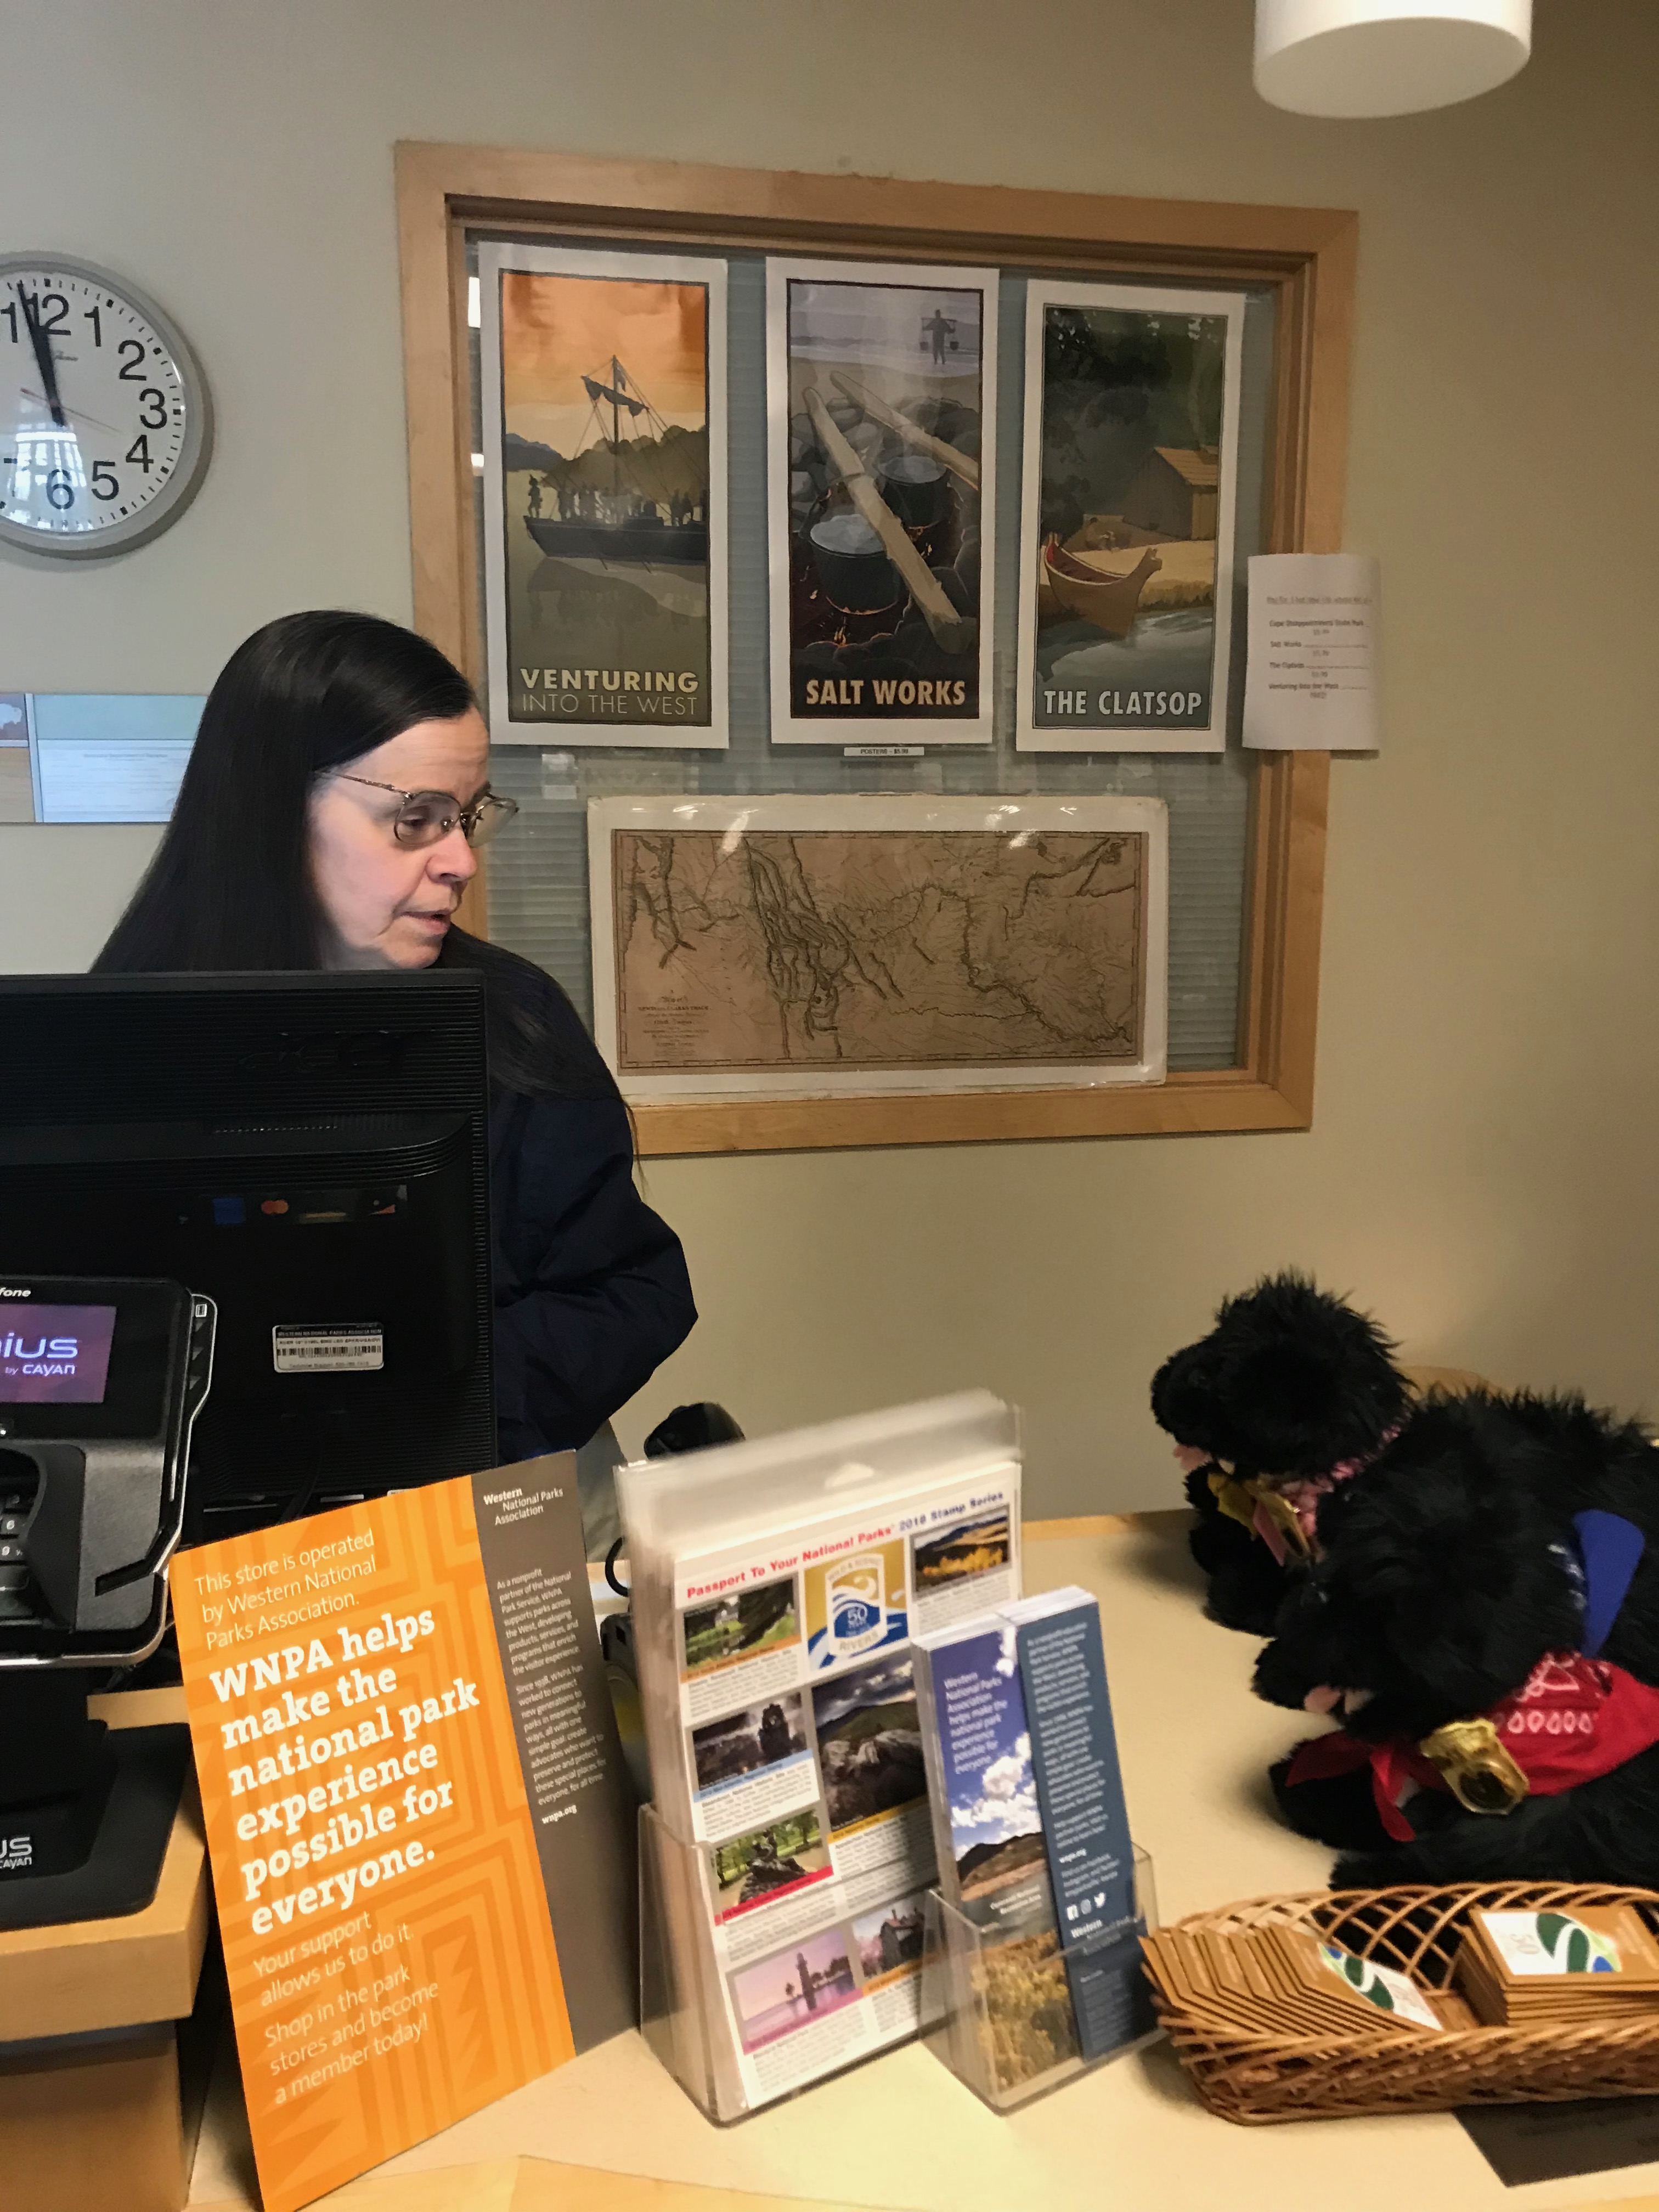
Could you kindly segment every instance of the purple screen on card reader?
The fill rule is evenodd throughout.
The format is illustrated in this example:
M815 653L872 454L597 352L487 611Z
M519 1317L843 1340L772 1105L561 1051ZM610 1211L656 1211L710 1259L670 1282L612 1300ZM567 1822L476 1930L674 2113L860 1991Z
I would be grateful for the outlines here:
M104 1398L117 1310L113 1305L35 1304L32 1302L0 1302L0 1402L45 1402L101 1404Z

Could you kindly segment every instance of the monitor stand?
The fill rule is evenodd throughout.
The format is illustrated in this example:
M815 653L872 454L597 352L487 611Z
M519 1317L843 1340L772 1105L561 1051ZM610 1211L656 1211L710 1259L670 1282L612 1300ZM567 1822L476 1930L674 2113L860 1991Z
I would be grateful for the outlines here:
M0 1668L0 1931L123 1916L141 1911L154 1897L189 1764L189 1733L184 1725L113 1729L88 1714L88 1670L70 1667Z

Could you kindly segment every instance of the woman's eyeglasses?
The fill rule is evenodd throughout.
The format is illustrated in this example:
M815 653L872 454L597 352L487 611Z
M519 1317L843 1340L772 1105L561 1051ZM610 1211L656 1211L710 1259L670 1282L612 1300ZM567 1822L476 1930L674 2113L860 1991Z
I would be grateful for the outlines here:
M338 779L392 793L402 802L392 824L397 842L408 848L427 848L441 841L459 825L469 846L475 848L487 844L518 811L517 801L487 791L464 807L452 794L434 791L406 791L369 779L336 770Z

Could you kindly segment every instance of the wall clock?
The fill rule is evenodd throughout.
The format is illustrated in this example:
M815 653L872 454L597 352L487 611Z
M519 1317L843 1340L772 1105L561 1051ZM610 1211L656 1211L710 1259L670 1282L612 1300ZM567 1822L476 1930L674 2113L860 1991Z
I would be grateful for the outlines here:
M199 364L175 324L131 282L81 261L43 252L0 256L0 543L46 556L77 559L122 553L156 535L179 518L201 483L213 441L210 401Z

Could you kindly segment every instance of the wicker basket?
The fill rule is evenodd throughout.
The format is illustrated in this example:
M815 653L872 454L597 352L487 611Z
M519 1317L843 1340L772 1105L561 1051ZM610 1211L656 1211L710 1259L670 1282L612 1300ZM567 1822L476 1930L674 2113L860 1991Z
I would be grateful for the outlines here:
M1158 2014L1206 2106L1222 2118L1243 2124L1448 2109L1474 2104L1565 2100L1659 2092L1659 2008L1650 2019L1547 2027L1490 2027L1411 2039L1389 2032L1322 2042L1219 2034L1154 1991ZM1477 1909L1534 1911L1632 1905L1659 1934L1659 1893L1610 1887L1510 1883L1449 1887L1316 1893L1257 1899L1189 1917L1179 1925L1188 1931L1228 1936L1277 1923L1305 1929L1410 1974L1431 1990L1445 1989L1468 1917Z

